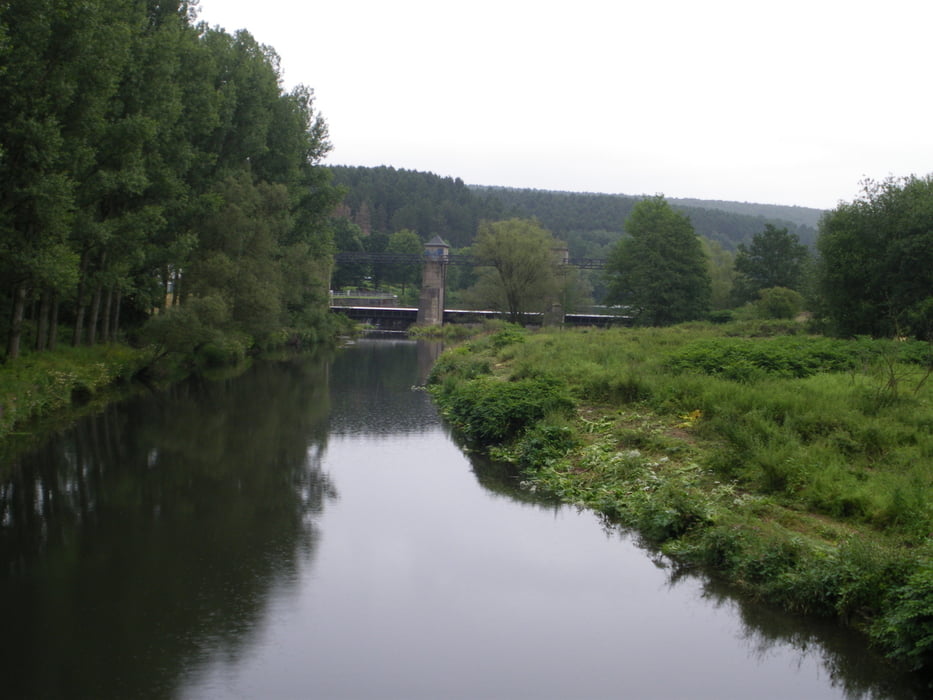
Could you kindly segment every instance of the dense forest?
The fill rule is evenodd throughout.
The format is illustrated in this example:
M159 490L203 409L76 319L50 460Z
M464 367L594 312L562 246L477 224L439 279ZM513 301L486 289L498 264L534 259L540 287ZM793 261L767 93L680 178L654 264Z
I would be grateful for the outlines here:
M468 246L475 235L479 222L515 218L533 218L570 247L572 257L603 257L622 233L625 221L635 204L644 197L564 192L467 185L462 180L383 166L371 168L366 167L332 166L336 183L346 188L343 212L366 233L390 233L404 229L413 230L424 239L438 233L455 248ZM696 200L670 200L673 206L689 217L698 235L721 245L725 250L734 251L739 244L748 242L768 224L787 229L806 245L813 246L816 236L816 224L822 212L813 209L710 201L709 207Z
M11 0L0 5L0 331L7 337L7 357L16 357L22 348L48 349L61 340L75 345L109 340L146 325L149 342L181 341L191 347L219 341L247 346L280 337L284 328L315 334L327 323L327 291L332 259L331 215L339 197L320 161L329 149L326 125L314 109L312 90L303 86L283 92L276 53L243 30L233 35L197 22L195 3L184 0Z

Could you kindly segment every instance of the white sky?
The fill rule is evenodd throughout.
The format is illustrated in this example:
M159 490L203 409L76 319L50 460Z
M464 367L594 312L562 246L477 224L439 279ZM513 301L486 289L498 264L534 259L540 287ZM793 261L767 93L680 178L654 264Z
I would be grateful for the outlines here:
M461 178L467 183L557 190L692 197L831 208L857 196L861 179L933 173L933 1L929 0L613 0L478 0L450 3L439 0L200 0L200 20L232 32L243 28L279 53L285 88L301 83L313 88L334 146L327 163L370 166L385 165Z

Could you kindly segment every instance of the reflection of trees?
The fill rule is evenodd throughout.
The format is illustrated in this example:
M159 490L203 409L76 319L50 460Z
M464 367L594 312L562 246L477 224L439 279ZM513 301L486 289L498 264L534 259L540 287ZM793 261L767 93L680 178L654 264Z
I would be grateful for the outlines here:
M331 433L352 434L389 435L395 433L422 432L437 429L437 413L428 396L422 391L412 391L413 387L424 381L415 373L419 357L430 356L429 341L416 341L404 339L365 338L341 350L331 369L332 385L340 388L333 392L331 399Z
M743 626L742 634L752 658L762 659L782 648L790 648L798 652L802 663L804 656L815 655L834 688L840 688L849 700L916 700L929 697L928 680L906 676L873 653L866 641L854 631L828 620L790 615L776 608L745 597L738 591L698 570L675 567L670 570L669 583L673 587L681 581L697 577L701 580L703 600L717 607L727 607L735 609ZM654 550L651 554L660 560L665 559Z
M714 580L704 579L703 598L718 606L726 605L736 607L744 626L743 634L752 655L757 658L765 658L779 646L789 646L802 655L816 653L833 686L843 690L846 698L855 699L915 700L929 697L929 688L923 679L905 677L872 653L866 641L854 632L831 621L810 618L803 620L766 605L744 599Z
M669 582L671 586L693 577L699 577L703 586L703 596L711 605L735 608L743 625L742 635L749 649L750 656L761 659L782 647L797 650L802 660L805 655L816 654L833 686L843 690L846 698L853 700L914 700L930 697L926 679L905 678L870 651L866 641L854 632L829 621L797 617L743 597L737 592L698 571L675 567L670 569ZM477 481L487 490L517 502L555 510L565 507L557 498L522 488L519 471L512 465L493 461L474 453L470 459ZM659 552L630 532L601 517L603 527L608 535L633 535L632 541L662 568L670 568L670 562Z
M0 486L0 594L5 610L0 655L5 697L170 697L181 673L211 649L236 657L256 628L272 588L295 580L296 569L313 553L317 536L312 518L335 493L319 464L326 438L329 403L325 361L307 359L256 366L237 379L212 383L191 380L155 398L137 399L108 409L50 440L38 452L20 458L12 479Z

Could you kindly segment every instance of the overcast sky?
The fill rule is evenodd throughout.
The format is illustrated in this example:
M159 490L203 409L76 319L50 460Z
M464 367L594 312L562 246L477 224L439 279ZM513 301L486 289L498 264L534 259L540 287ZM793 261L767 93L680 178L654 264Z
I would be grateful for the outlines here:
M477 0L449 3L439 0L200 0L200 20L232 32L243 28L279 53L285 88L301 83L315 90L316 106L328 123L333 149L326 162L347 165L385 165L461 178L467 183L557 190L692 197L831 208L858 195L860 180L933 173L933 0L637 0Z

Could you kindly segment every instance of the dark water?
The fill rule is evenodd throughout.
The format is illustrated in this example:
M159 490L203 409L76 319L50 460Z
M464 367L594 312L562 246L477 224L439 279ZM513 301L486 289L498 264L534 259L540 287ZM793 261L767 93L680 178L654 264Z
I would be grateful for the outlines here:
M409 341L366 340L329 357L259 364L235 380L181 384L165 394L129 400L50 438L40 450L6 466L10 477L0 484L0 698L464 698L479 699L920 698L925 694L892 681L853 637L833 627L806 626L766 609L737 602L701 578L675 576L668 566L585 512L532 499L505 469L468 459L447 434L425 392L418 391L437 348Z

